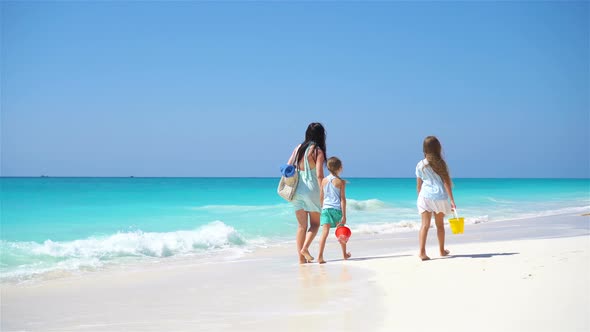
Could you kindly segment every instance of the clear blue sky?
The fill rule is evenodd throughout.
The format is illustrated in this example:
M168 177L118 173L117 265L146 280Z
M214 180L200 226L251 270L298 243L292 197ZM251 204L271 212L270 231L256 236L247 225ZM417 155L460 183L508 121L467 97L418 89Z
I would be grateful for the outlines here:
M422 158L421 145L424 136L437 135L441 140L454 177L590 177L589 25L590 7L589 2L376 2L267 3L159 2L1 2L1 176L278 176L279 166L286 161L294 145L301 141L308 122L321 121L328 131L328 154L342 157L346 176L387 177L413 177L416 163Z

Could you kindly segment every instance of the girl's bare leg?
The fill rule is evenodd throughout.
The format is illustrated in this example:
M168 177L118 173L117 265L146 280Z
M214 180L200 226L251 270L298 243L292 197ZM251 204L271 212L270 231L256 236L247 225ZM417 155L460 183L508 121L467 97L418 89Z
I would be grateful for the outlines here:
M445 239L444 218L444 213L439 213L435 215L435 223L437 230L437 238L438 236L440 254L441 256L445 256L449 255L449 251L445 249Z
M420 251L419 256L421 260L427 260L431 259L426 255L425 245L426 245L427 236L431 221L432 213L426 211L421 214L421 217L422 221L421 228L419 234L419 241Z
M324 224L322 228L322 233L320 239L319 251L318 258L318 263L322 264L326 263L323 257L326 241L330 231L330 224Z
M300 254L304 256L309 262L315 259L309 254L309 248L319 229L320 223L320 212L308 212L310 221L310 226L305 236L305 240L301 249Z

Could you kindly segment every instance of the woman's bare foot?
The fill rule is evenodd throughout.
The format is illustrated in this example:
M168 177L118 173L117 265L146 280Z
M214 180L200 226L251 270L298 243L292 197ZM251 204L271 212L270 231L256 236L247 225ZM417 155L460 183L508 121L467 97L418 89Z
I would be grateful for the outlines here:
M314 260L314 257L312 257L307 249L302 249L300 253L304 256L307 261L310 262Z
M327 262L322 258L324 257L319 257L318 259L318 263L320 264L324 264Z
M419 255L419 258L423 261L430 260L430 259L427 255L423 254L424 255Z
M344 260L350 259L349 258L351 257L351 253L349 252L348 251L344 257L343 256Z
M444 251L440 253L440 256L445 257L443 256L448 256L450 253L450 251L446 249Z

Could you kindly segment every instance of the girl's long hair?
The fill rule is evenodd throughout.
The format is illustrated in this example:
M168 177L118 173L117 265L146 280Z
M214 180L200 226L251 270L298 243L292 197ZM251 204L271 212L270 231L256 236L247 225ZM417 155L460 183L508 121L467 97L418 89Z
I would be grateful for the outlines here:
M304 141L301 145L297 152L297 164L301 161L304 156L305 151L309 145L313 143L323 151L325 157L327 156L326 151L326 133L322 123L315 123L310 123L307 128Z
M452 185L450 174L448 167L442 155L442 148L441 144L438 139L434 136L429 136L424 139L423 146L423 151L426 158L430 167L438 174L445 183Z

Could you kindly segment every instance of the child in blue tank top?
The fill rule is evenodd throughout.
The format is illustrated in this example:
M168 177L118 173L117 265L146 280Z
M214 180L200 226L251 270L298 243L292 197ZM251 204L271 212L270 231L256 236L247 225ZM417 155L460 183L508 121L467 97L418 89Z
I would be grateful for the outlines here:
M322 205L322 212L320 218L320 223L322 226L322 232L320 242L318 262L321 264L325 263L323 255L327 238L330 232L331 227L345 226L346 222L346 207L345 186L346 182L338 176L342 171L342 163L337 157L332 157L327 160L327 165L330 175L324 178L321 184L320 193L320 201ZM347 259L351 257L351 253L346 251L346 241L339 240L342 250L343 258Z

